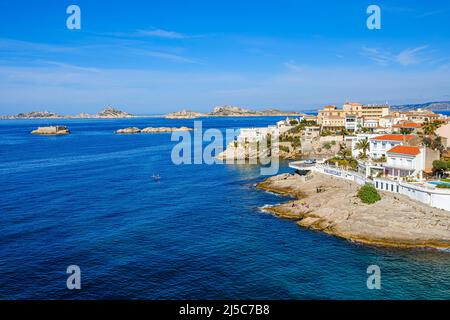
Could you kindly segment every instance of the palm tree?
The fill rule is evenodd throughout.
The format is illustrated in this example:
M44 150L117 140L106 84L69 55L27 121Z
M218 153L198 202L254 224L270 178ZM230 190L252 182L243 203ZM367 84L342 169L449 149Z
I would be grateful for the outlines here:
M424 134L428 136L430 135L434 135L436 131L438 128L438 124L435 122L431 122L427 119L423 124L422 126L422 130Z
M343 141L345 141L345 136L348 136L349 135L349 131L345 128L343 128L340 133L341 133Z
M364 158L367 158L367 152L370 148L370 143L368 139L369 138L364 138L366 139L360 140L358 141L355 146L357 150L361 150L363 152Z
M350 149L348 149L344 143L341 143L340 145L340 149L338 153L339 156L344 159L350 158L352 157L352 153Z

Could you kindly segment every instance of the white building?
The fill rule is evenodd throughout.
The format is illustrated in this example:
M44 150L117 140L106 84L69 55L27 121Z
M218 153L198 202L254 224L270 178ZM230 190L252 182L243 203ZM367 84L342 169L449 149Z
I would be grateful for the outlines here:
M279 121L276 125L271 125L267 127L253 128L243 128L239 129L239 135L237 139L238 142L243 143L257 142L266 139L269 134L273 137L278 137L282 134L295 127L289 124L291 120L299 120L295 119L286 118L286 120Z
M269 135L267 134L275 135L273 134L278 135L279 133L276 126L268 126L270 127L256 128L241 128L239 131L239 135L237 141L241 143L247 143L261 141L265 139Z
M426 152L425 148L421 148L413 146L409 146L397 145L391 149L386 152L386 156L385 173L388 176L393 178L414 177L422 178L422 174L425 169L426 161Z
M384 156L386 157L386 153L390 150L396 146L405 144L409 141L414 138L414 135L390 134L386 134L388 135L383 135L374 137L370 139L370 147L369 156L374 159L378 159Z
M312 138L320 136L320 127L318 126L305 126L303 132L303 136L308 138Z
M363 118L363 120L362 127L364 128L371 129L379 127L379 118Z
M358 129L358 117L355 115L346 115L345 120L345 128L346 130L356 132Z

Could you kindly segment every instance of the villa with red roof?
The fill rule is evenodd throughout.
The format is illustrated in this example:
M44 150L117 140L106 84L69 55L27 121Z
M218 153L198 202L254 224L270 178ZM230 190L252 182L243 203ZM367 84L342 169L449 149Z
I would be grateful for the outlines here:
M376 136L370 139L370 145L369 156L374 159L378 159L386 156L387 152L393 148L397 146L406 144L416 136L412 135L391 134Z
M415 146L409 146L397 145L386 152L385 174L392 177L396 177L400 178L410 176L421 176L424 169L425 171L425 150Z
M439 152L425 147L424 147L398 145L387 151L386 155L385 174L386 175L392 178L414 177L422 180L423 172L427 172L431 170L433 161L439 160L440 156Z

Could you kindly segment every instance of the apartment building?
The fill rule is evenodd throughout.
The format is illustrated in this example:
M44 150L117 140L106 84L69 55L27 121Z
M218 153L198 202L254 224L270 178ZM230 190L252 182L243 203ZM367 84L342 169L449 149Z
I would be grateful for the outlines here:
M347 102L342 107L342 109L338 109L336 106L332 105L325 106L322 110L319 110L318 115L319 124L325 129L334 130L339 130L344 128L355 131L358 129L358 118L372 119L374 121L368 121L367 127L379 127L378 123L375 124L375 120L380 119L378 118L389 116L390 107L387 105L365 105L358 103ZM364 127L364 121L359 122L359 127Z
M432 122L440 119L441 116L430 111L421 109L417 110L403 113L407 120L411 122L421 123L428 122L426 121Z

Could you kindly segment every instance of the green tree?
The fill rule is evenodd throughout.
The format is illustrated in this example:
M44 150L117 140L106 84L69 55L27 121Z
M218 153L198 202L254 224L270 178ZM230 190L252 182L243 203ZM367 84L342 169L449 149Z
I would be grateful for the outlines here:
M435 173L439 173L441 174L445 172L445 171L449 169L449 165L450 163L443 160L435 160L433 163L433 170Z
M352 157L352 153L350 149L348 149L344 143L341 143L340 145L340 149L338 153L339 156L344 159L347 159Z

